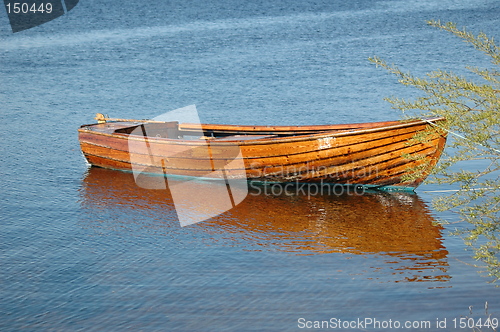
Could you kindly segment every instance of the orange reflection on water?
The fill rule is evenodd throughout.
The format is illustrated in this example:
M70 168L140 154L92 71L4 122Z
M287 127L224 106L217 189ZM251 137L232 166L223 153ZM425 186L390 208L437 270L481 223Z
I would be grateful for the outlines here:
M215 239L215 244L221 239L232 242L246 250L276 250L301 255L337 253L384 257L383 262L378 258L370 269L377 271L389 268L396 281L448 281L450 277L447 273L447 252L442 243L441 226L436 225L427 205L414 193L375 193L360 195L319 195L307 196L300 193L275 195L266 195L260 190L250 190L248 196L233 209L211 219L185 228L194 227ZM175 209L168 190L146 190L136 185L132 174L91 167L85 179L82 188L82 202L86 207L97 211L101 209L118 208L124 211L139 211L147 216L152 211L159 211L169 222L160 222L162 228L181 228L175 221ZM201 208L194 205L193 214ZM214 185L200 182L201 186Z

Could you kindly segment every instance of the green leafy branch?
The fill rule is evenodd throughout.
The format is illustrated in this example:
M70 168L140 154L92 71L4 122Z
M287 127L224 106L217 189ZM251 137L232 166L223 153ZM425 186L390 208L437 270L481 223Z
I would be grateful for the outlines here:
M435 167L431 181L436 183L457 185L459 189L452 194L440 197L434 201L435 208L441 211L448 210L456 213L461 221L469 223L470 227L465 231L455 232L463 236L466 244L475 248L475 258L484 264L485 269L494 282L500 279L500 238L499 233L500 219L500 73L497 68L500 64L500 49L492 38L483 33L476 35L464 29L460 29L452 22L443 24L439 21L428 21L430 26L449 32L471 45L476 49L490 57L493 68L485 69L466 67L475 79L458 75L452 72L439 70L433 71L422 78L414 76L409 72L405 72L395 65L391 65L377 57L369 58L371 62L396 76L400 84L417 88L421 96L411 100L394 97L385 99L405 114L418 112L419 117L444 117L448 120L442 129L446 131L452 136L441 162ZM463 162L469 162L473 160L481 160L485 167L477 172L460 169ZM409 144L425 140L425 135L419 133Z

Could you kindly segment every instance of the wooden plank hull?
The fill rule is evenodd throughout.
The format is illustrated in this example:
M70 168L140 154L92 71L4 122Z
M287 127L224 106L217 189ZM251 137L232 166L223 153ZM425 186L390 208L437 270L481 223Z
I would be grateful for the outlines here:
M432 119L403 122L397 121L376 123L286 127L211 125L200 125L181 124L170 131L183 138L163 136L162 124L149 125L144 123L109 122L82 126L79 130L79 138L82 151L88 162L95 166L120 170L212 179L238 179L281 183L298 182L346 184L402 188L415 188L422 182L439 159L445 145L446 135L428 124L437 124L445 119ZM424 141L410 143L409 139L425 131L429 132ZM408 176L417 170L419 175L408 181Z

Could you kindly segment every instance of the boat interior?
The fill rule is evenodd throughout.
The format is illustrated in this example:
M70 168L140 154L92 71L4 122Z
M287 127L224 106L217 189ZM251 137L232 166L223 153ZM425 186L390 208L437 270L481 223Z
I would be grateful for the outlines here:
M280 130L276 127L267 127L263 128L250 126L226 126L208 125L180 124L177 122L167 122L163 123L144 123L117 129L114 133L123 134L175 139L186 139L215 138L219 140L226 138L233 138L238 135L241 140L242 136L251 139L278 137L293 136L307 134L318 133L318 130L310 130L298 128L294 130L287 128Z
M175 139L215 139L219 140L239 138L240 139L255 139L277 137L284 137L313 134L332 131L341 132L372 128L382 127L395 124L401 124L397 121L385 122L331 125L303 126L249 126L227 125L205 124L180 124L177 122L153 122L129 123L125 126L119 126L113 133L118 134L142 136ZM124 125L126 123L115 123L115 125Z

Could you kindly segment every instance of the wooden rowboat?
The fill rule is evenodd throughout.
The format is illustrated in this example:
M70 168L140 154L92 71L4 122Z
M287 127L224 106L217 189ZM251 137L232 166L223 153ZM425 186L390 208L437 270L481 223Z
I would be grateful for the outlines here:
M427 176L438 160L444 148L447 133L438 129L445 119L441 118L422 120L307 126L248 126L205 124L195 124L141 120L110 119L98 114L98 123L81 126L78 131L82 152L91 165L111 169L156 174L193 177L208 179L237 179L275 183L299 182L352 185L362 185L372 188L404 190L416 188ZM427 133L425 140L410 139L423 132Z

